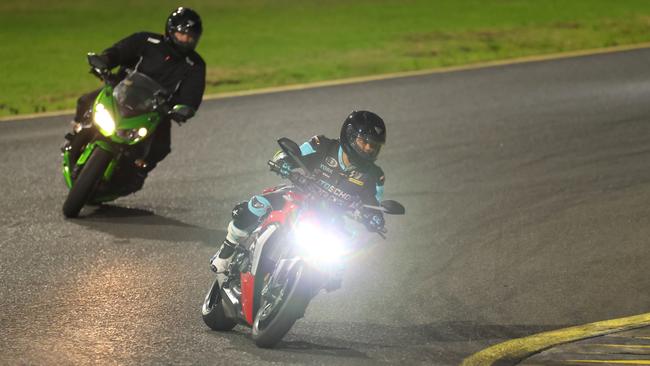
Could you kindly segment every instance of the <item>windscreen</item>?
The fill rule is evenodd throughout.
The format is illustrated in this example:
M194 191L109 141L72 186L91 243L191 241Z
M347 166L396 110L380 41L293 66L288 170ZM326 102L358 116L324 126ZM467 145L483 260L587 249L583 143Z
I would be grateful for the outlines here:
M155 81L146 75L139 72L132 72L116 86L113 92L113 96L118 106L118 110L123 117L132 117L153 111L155 104L156 96L166 91Z

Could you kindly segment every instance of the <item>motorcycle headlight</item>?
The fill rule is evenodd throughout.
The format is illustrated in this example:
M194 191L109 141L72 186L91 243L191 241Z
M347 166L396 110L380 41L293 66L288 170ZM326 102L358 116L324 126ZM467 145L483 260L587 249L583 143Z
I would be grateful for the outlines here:
M94 121L106 134L111 135L115 132L115 122L109 111L105 107L103 104L99 103L95 108Z
M304 253L305 257L314 260L321 262L333 262L342 259L348 252L344 240L336 233L329 230L311 221L300 221L296 227L294 232L296 241L298 245Z
M140 127L142 128L126 129L118 129L116 133L116 135L124 139L130 140L135 142L147 136L148 132L148 130L144 127Z

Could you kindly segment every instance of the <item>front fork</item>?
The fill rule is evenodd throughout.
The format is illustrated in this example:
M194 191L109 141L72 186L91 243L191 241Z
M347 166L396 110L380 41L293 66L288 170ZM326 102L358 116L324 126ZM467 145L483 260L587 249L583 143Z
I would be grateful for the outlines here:
M287 276L296 274L296 268L302 267L300 280L308 282L310 291L309 297L310 299L317 295L320 290L324 288L328 281L327 276L311 268L310 265L301 258L293 258L289 259L283 259L278 262L266 285L261 292L261 296L264 296L275 287L279 286L287 280Z
M63 153L63 166L62 170L65 181L68 188L71 188L74 180L92 153L96 148L100 148L114 155L115 155L115 150L108 141L96 140L87 144L84 150L77 160L73 167L71 159L71 146L69 145L64 148ZM110 180L114 172L118 159L114 156L105 171L102 180L106 181Z

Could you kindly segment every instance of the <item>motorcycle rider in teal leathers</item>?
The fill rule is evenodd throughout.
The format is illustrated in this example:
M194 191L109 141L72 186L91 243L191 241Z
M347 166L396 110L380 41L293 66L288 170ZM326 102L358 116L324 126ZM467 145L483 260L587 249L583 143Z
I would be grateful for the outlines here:
M383 120L373 112L365 111L354 111L345 120L342 126L339 139L330 139L324 136L315 136L300 146L302 159L324 193L345 201L351 201L357 196L367 205L378 206L382 199L384 188L384 173L375 163L381 148L386 140L386 128ZM284 203L284 188L264 194L254 196L248 201L242 202L234 207L231 220L228 225L226 238L220 248L210 261L211 269L219 274L226 273L235 251L235 247L241 244L272 210L281 209ZM379 210L367 209L361 212L361 220L370 231L381 231L385 225L383 215ZM296 167L291 158L280 152L273 157L273 161L282 166L281 175L286 177Z

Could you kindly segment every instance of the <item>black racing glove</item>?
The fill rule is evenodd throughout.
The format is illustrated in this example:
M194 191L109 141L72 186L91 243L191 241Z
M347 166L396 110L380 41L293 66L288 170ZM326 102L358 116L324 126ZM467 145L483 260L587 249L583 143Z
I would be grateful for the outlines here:
M291 175L292 167L288 162L284 161L282 161L281 164L280 172L279 173L282 178L287 178Z
M385 221L382 213L375 210L367 210L362 213L363 223L369 231L374 232L379 232L383 231L385 225Z

